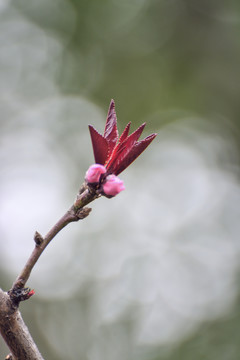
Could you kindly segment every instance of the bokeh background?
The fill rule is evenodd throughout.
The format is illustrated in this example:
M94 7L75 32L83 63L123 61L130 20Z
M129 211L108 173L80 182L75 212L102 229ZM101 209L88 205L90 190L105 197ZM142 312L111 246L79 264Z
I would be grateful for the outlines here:
M49 360L73 359L88 360L238 360L240 356L240 286L239 279L240 243L239 239L240 221L239 147L240 131L240 3L235 0L101 0L17 0L0 0L0 242L0 285L5 290L9 289L33 248L33 234L37 230L44 235L72 203L89 165L94 162L87 125L91 124L102 132L110 99L115 98L120 131L131 120L133 129L147 121L145 133L158 132L158 136L144 154L122 174L127 189L114 199L101 198L92 204L93 212L84 221L72 224L57 236L39 260L28 283L36 292L35 296L21 305L22 314L44 357ZM4 358L9 351L0 339L0 357Z

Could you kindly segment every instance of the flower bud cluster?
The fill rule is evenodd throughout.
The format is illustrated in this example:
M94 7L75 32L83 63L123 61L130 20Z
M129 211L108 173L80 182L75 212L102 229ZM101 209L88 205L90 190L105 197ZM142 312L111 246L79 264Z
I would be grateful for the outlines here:
M115 196L122 191L125 190L124 184L122 180L117 177L116 175L112 174L105 176L103 175L106 175L107 169L102 165L98 164L94 164L89 167L89 168L86 173L85 179L87 183L93 185L97 186L98 184L102 186L100 188L102 194L108 197L112 197Z

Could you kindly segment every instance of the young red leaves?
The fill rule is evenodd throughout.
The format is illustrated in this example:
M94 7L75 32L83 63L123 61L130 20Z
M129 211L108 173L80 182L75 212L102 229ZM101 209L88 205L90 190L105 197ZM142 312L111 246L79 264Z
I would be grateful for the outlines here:
M105 166L108 174L113 174L118 175L124 170L143 152L156 136L157 134L154 133L139 141L138 140L142 133L145 126L145 123L140 126L136 131L129 135L130 123L128 123L121 136L119 138L117 127L117 118L116 116L114 100L111 100L104 132L102 136L91 124L89 127L92 143L95 160L96 163Z
M136 131L129 135L130 125L132 123L128 123L121 136L119 137L117 126L117 118L116 116L114 100L111 100L109 108L105 128L102 136L91 124L89 127L92 143L95 161L99 166L97 167L92 165L87 173L88 175L91 171L92 176L86 176L86 180L91 184L91 179L99 179L103 186L103 194L108 195L107 192L111 186L115 186L113 192L115 195L124 189L122 181L120 180L122 186L116 186L116 184L119 184L118 179L116 176L128 167L147 147L153 140L158 135L154 133L139 141L141 135L145 126L145 123L140 126ZM101 173L98 177L100 165L105 167L106 171ZM110 174L115 175L114 182L111 176L111 182L108 183ZM95 177L94 171L98 172Z

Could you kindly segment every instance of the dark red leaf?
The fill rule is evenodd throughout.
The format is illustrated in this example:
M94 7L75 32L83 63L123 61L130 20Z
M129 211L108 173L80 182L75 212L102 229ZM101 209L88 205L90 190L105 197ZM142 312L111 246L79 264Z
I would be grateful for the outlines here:
M122 144L127 137L128 135L131 123L130 121L125 128L121 136L120 136L118 144L116 145L111 154L109 154L109 159L107 161L108 167L115 161L114 159L123 151L125 147L123 146L122 145Z
M118 136L117 123L117 119L116 115L115 108L114 100L111 100L108 112L105 128L103 137L107 140L108 144L110 153L111 153L116 144L118 140Z
M130 121L125 128L122 134L119 139L119 143L121 143L127 138L129 131L131 123Z
M150 135L144 139L135 143L129 153L121 159L114 164L114 174L117 175L121 173L124 170L141 154L153 140L157 135L158 134L152 134Z
M108 151L109 151L108 147L108 143L106 139L99 133L95 129L92 125L89 125L89 129L91 137L94 155L95 161L98 164L104 165L107 159L108 155Z
M123 146L124 146L129 149L133 146L134 143L138 140L141 135L146 124L147 123L144 123L130 135L125 139L126 140L122 142Z
M119 142L115 149L114 149L109 161L107 165L106 166L109 172L110 173L114 173L115 175L115 169L118 164L123 161L123 160L131 150L133 146L139 138L145 126L145 122L134 132L126 138L123 142Z
M123 171L127 167L141 154L157 135L158 134L152 134L140 141L138 140L142 133L145 126L145 123L140 126L136 131L129 135L130 123L127 124L122 134L119 139L117 127L117 118L116 116L114 100L111 100L109 108L105 127L103 136L97 132L94 127L90 125L89 128L94 152L95 162L98 164L104 165L107 169L107 173L117 175Z

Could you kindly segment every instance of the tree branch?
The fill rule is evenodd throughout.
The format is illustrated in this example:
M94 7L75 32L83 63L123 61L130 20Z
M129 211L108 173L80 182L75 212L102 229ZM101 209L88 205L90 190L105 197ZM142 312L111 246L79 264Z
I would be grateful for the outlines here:
M27 326L26 326L16 305L14 305L9 295L0 289L0 332L3 338L7 344L11 352L13 360L43 360L43 359L28 330Z
M34 292L27 288L25 290L24 288L36 263L44 250L55 236L66 226L70 223L84 218L89 215L91 209L86 207L86 205L100 196L97 192L97 190L88 186L85 182L80 189L76 201L72 206L63 216L51 229L44 238L36 231L34 238L35 246L30 256L22 270L13 284L11 289L6 293L0 289L0 332L12 354L7 357L16 360L43 360L41 355L29 332L27 327L24 322L18 309L19 302L28 299Z
M124 189L123 182L117 176L137 158L146 148L158 134L152 134L142 140L138 140L144 128L145 123L140 126L136 131L129 135L130 122L120 137L118 135L116 114L114 101L112 99L109 109L105 129L103 135L99 134L91 125L89 126L96 164L91 165L85 175L85 181L80 189L75 202L62 218L57 222L47 234L43 238L37 231L34 236L35 246L30 256L21 272L13 284L8 293L4 293L0 288L0 331L9 348L12 353L7 358L12 358L16 360L42 360L42 357L33 341L29 332L21 317L18 307L20 302L27 299L34 294L34 291L24 287L31 274L31 272L39 258L52 239L67 225L71 222L85 218L90 213L91 209L84 207L89 203L102 195L110 198L116 195Z
M14 291L19 288L23 288L25 286L28 279L34 266L44 250L55 236L67 225L72 222L77 221L86 217L90 213L91 209L89 208L84 208L84 206L100 196L96 192L91 189L84 183L80 190L76 200L74 204L52 228L46 235L44 238L36 231L34 238L35 242L35 247L21 272L13 284L11 289L10 294L14 296Z

